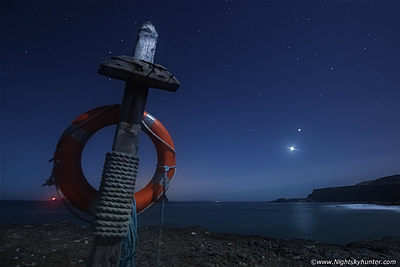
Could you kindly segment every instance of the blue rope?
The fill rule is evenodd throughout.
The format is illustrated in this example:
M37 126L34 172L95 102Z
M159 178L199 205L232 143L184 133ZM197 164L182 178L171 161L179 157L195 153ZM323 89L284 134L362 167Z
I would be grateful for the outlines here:
M158 267L160 266L161 252L161 246L162 230L164 222L164 215L165 197L165 189L164 192L162 196L162 201L160 217L160 223L158 241L157 252L156 263L156 267Z
M130 222L127 236L124 239L121 248L120 262L119 265L121 267L135 267L135 253L136 247L138 243L137 222L136 206L136 202L134 197L133 200L132 214Z

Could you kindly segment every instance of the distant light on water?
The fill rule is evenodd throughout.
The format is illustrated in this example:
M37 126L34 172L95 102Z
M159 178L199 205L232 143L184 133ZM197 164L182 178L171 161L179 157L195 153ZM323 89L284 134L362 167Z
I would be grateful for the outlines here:
M54 201L57 199L54 197L53 196L51 200Z
M349 209L366 210L376 210L389 211L400 212L400 206L388 206L372 204L338 204L337 207L341 207Z

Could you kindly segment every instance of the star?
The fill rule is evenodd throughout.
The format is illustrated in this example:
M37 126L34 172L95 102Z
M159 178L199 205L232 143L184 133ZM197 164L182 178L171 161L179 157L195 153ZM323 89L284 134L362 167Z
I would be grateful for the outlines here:
M297 131L300 132L301 132L301 128L298 128Z
M287 146L287 150L290 152L296 151L300 151L301 150L297 148L293 145L288 147Z

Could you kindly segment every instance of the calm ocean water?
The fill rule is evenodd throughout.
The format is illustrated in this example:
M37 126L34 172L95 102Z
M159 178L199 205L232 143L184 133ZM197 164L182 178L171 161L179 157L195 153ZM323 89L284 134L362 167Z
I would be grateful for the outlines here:
M324 242L342 244L353 241L370 238L381 238L385 236L400 236L400 207L388 207L375 205L359 204L317 203L211 203L195 202L171 202L166 204L165 209L164 221L167 226L179 227L200 225L214 232L227 232L245 234L252 234L291 239L297 238L318 240ZM0 209L1 213L0 224L21 223L38 223L66 221L79 224L86 224L70 214L61 202L7 201L0 201ZM159 225L160 205L158 204L138 216L139 225Z

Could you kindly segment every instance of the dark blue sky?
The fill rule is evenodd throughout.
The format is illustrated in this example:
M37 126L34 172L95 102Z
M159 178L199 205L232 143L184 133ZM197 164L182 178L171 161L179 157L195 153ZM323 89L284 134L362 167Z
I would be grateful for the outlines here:
M279 197L302 197L319 187L347 185L400 172L400 52L400 1L316 1L310 2L240 1L1 1L1 199L47 199L55 193L55 188L41 188L53 166L46 161L51 158L61 133L77 115L97 106L121 102L124 84L97 74L99 63L112 56L132 53L137 30L148 19L155 24L159 37L155 62L164 65L179 78L182 87L175 93L151 89L146 109L164 123L172 135L177 151L177 175L168 192L170 200L266 201ZM110 127L92 137L84 152L83 168L91 184L98 186L105 154L111 147L114 128ZM143 135L140 150L141 161L138 188L147 183L153 173L156 162L155 152L149 139ZM289 146L295 146L295 151L288 151Z

